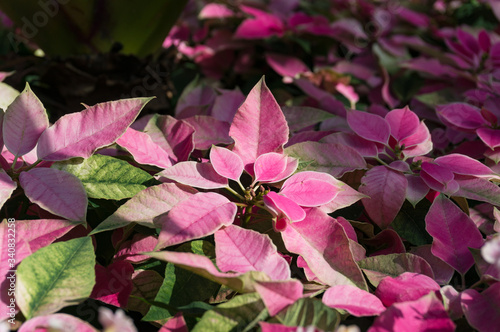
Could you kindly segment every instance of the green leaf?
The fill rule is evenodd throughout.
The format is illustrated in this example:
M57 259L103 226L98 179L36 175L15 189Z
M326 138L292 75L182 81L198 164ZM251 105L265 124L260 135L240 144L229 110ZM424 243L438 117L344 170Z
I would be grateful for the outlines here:
M392 227L403 239L408 241L414 245L421 246L419 245L431 244L433 239L428 233L425 228L425 217L430 207L431 203L427 200L422 200L417 204L415 208L407 201L405 201L401 209L391 225Z
M336 310L329 307L324 304L319 300L314 298L302 298L297 301L285 311L279 313L276 317L280 322L282 324L288 326L300 326L304 327L313 325L318 329L326 331L333 331L338 327L340 320L340 314Z
M191 332L218 331L216 332L235 331L249 331L257 326L258 322L267 318L268 317L268 313L263 302L257 293L251 293L237 296L228 302L219 305L212 310L208 311L204 314L199 322Z
M16 297L17 303L25 317L29 319L35 316L45 315L53 313L64 307L77 304L90 296L95 283L95 259L94 248L90 237L84 237L62 242L54 243L37 251L23 260L19 265L17 271Z
M148 173L131 165L125 161L108 156L100 155L94 155L89 158L82 161L78 159L55 163L52 167L68 172L78 177L82 182L86 191L88 196L92 198L119 200L132 197L142 190L147 189L143 183L153 178Z

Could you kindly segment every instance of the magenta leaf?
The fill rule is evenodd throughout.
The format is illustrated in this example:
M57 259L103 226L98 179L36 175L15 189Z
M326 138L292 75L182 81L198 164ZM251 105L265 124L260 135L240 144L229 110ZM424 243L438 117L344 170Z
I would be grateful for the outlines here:
M420 123L418 116L414 113L407 106L402 109L395 109L391 111L385 116L385 120L390 124L391 134L398 142L416 133Z
M495 149L495 148L500 146L500 130L496 129L488 128L478 128L476 132L479 138L491 149Z
M474 259L468 248L480 248L484 242L483 237L472 220L451 201L443 195L439 195L434 201L426 217L426 229L433 238L431 250L433 254L447 263L460 273L465 274L474 263Z
M391 229L384 229L373 237L365 240L364 241L367 245L375 247L378 249L377 251L372 253L371 256L384 255L392 254L405 253L406 251L404 244L397 232Z
M493 171L488 167L483 164L477 160L467 156L459 154L453 153L435 159L434 162L439 165L446 168L452 172L457 174L466 175L471 175L481 177L493 177Z
M193 161L186 161L178 163L173 166L166 169L159 173L158 175L178 182L182 184L204 189L210 189L223 188L228 186L228 179L218 174L210 163L200 163Z
M209 3L204 6L200 12L198 16L199 19L221 19L234 16L234 12L224 5L223 4L213 3Z
M437 283L441 285L445 285L449 283L453 276L455 271L452 267L439 258L433 255L431 251L431 244L411 248L411 253L421 257L427 261L431 267L434 274L434 279Z
M158 332L189 332L186 322L182 314L182 312L178 312L163 325Z
M231 144L233 141L229 135L230 124L227 122L218 120L214 117L201 115L193 116L182 120L194 128L194 147L199 150L208 150L212 145L219 144Z
M0 209L8 199L9 199L11 195L17 187L17 183L13 181L10 177L4 170L0 168Z
M253 164L258 157L264 153L273 152L281 153L283 150L283 146L288 140L288 136L289 132L285 117L271 92L265 84L263 77L254 87L250 92L245 101L240 107L234 117L230 128L229 135L234 139L235 143L233 151L241 157L244 163L246 171L253 175Z
M116 141L116 143L127 150L139 164L143 164L156 166L160 168L167 168L173 165L171 158L167 152L159 146L153 142L151 138L148 134L128 128L124 134Z
M358 135L365 139L376 142L386 145L388 143L389 137L391 133L391 128L388 122L383 118L378 115L360 111L352 110L347 112L347 120L349 125L354 132Z
M264 182L272 182L276 178L282 173L284 172L287 166L287 159L286 155L273 152L260 155L256 160L254 164L255 181Z
M464 103L450 103L443 106L438 106L436 110L438 115L443 119L453 125L459 128L469 130L473 130L489 123L485 120L482 116L478 108L468 104Z
M264 195L263 200L267 208L268 208L280 219L283 214L287 217L286 218L292 222L300 221L304 219L306 215L305 211L296 203L291 199L281 195L274 192L269 192L268 194Z
M368 171L362 179L359 191L370 198L363 198L362 202L369 216L380 228L385 229L390 225L398 213L404 203L406 191L408 184L406 177L401 173L393 170L385 166L376 166Z
M95 234L104 231L120 228L128 225L133 222L151 228L156 228L157 226L154 222L155 218L167 212L180 202L198 192L193 188L178 184L172 183L164 183L159 185L150 187L143 190L138 193L122 205L111 215L98 225L90 234Z
M389 276L383 279L379 284L376 290L375 295L380 298L383 304L388 307L395 303L400 302L414 301L431 292L440 290L440 286L431 278L426 275L408 272L406 272L394 278Z
M419 176L411 174L405 174L408 184L406 192L406 198L414 207L426 196L429 191L429 188L423 180Z
M221 176L238 182L244 168L243 162L239 156L230 150L222 147L212 146L210 153L210 161L215 171Z
M337 181L334 177L326 173L322 173L310 171L300 172L293 175L284 182L282 187L280 193L301 206L310 207L326 204L336 197L337 193L341 190L335 185Z
M240 8L245 12L255 17L251 18L248 18L241 23L235 33L235 38L250 39L256 39L267 38L274 35L282 36L285 29L284 25L278 17L258 9L252 7L240 5Z
M264 272L273 280L284 280L289 279L291 275L289 266L285 259L279 255L276 247L268 236L252 230L248 230L234 225L231 225L215 232L216 254L216 262L218 267L222 272L226 272L230 271L244 273L248 271L260 271Z
M378 297L366 291L354 286L348 285L340 285L328 288L322 298L322 302L326 305L332 308L345 310L351 314L358 317L367 316L376 316L383 312L386 309Z
M451 332L455 331L455 325L448 315L442 303L433 292L415 301L404 302L395 304L389 308L379 316L368 330L368 332L403 331L424 331L428 332L435 331Z
M30 200L49 212L75 222L84 222L86 219L87 206L88 202L87 195L82 183L77 177L67 172L51 168L34 168L27 172L21 172L19 179L20 183L23 188L26 195Z
M50 161L60 161L76 157L88 158L98 149L109 145L115 142L126 130L130 126L144 106L152 98L134 98L102 103L89 107L78 113L68 114L62 117L53 125L45 130L39 139L37 147L37 154L39 159Z
M22 93L11 103L5 112L2 128L3 134L3 140L5 145L10 152L17 157L24 155L32 150L35 146L40 136L49 125L48 117L44 107L41 102L32 91L27 83Z
M162 228L159 236L157 248L164 248L176 244L210 235L214 233L222 226L227 226L233 223L237 210L236 205L223 196L215 193L207 192L209 193L197 193L182 201L171 209L169 213L159 218L158 222Z
M353 285L363 289L367 290L367 286L361 271L355 261L349 248L349 240L342 226L334 219L319 210L311 207L307 212L306 218L302 221L290 224L281 234L286 247L291 252L302 256L311 270L321 282L331 286L340 285Z
M453 172L446 167L441 166L433 163L427 162L423 162L421 168L420 176L423 181L432 189L438 192L442 192L449 195L455 194L459 188L458 184L455 180L455 176Z
M255 288L261 297L270 315L274 316L287 307L302 297L303 289L302 283L298 280L294 279L283 281L260 281L255 284Z
M500 323L500 282L496 282L481 293L479 293L475 290L471 289L467 289L461 293L461 305L466 318L470 325L481 332L496 331Z
M366 161L356 150L346 145L334 143L323 143L308 141L295 144L286 148L285 152L286 154L299 160L298 171L305 171L307 170L328 173L336 177L340 177L345 173L358 169L362 169L366 168Z
M221 121L231 123L235 114L242 103L244 102L245 98L244 94L238 89L232 90L226 90L220 89L217 91L221 94L216 97L214 102L211 114L212 116Z
M69 331L88 332L98 332L98 330L88 323L72 315L63 313L50 314L52 315L38 316L33 318L23 323L17 332L49 331L55 328L59 330Z
M89 297L118 307L126 307L128 300L133 288L132 275L134 272L134 268L128 261L116 261L106 267L96 264L95 268L96 282L91 294Z

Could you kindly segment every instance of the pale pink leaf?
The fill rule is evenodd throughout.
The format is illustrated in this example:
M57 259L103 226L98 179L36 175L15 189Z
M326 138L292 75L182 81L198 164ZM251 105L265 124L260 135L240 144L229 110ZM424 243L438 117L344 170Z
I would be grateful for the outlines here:
M154 222L156 217L169 211L173 207L180 202L198 192L193 188L178 184L172 183L164 183L159 185L149 187L138 193L122 205L111 215L98 225L90 234L95 234L104 231L111 230L126 226L133 222L151 228L156 228L157 226Z
M420 124L418 116L407 107L400 109L395 109L391 111L385 116L385 120L390 124L391 134L398 142L414 134L417 130Z
M270 315L274 316L287 307L295 302L302 297L303 289L302 283L298 280L294 279L282 281L260 281L255 284L255 288L261 297Z
M461 305L466 318L470 325L481 332L485 332L496 331L500 325L500 282L496 282L481 293L479 293L473 289L467 289L461 293Z
M113 257L115 261L119 260L123 260L127 261L131 263L140 263L150 258L151 257L141 254L147 252L153 251L158 241L156 237L151 235L147 235L136 233L131 240L124 241L118 249L114 257Z
M200 12L198 16L199 19L221 19L234 16L235 14L234 12L224 5L223 4L213 3L209 3L204 6Z
M440 289L440 293L443 299L444 305L451 319L456 320L460 318L464 315L461 305L461 295L452 285L446 285Z
M434 279L437 283L441 285L445 285L449 283L454 275L455 271L452 267L439 258L433 255L431 251L431 244L411 248L410 252L425 259L426 263L427 261L431 267L434 274Z
M159 260L169 262L195 273L203 277L221 284L226 285L232 289L242 292L250 292L255 291L254 285L256 280L263 281L269 281L269 278L261 272L248 272L244 274L236 273L224 273L219 271L208 257L187 252L179 252L161 251L159 252L146 253L150 256Z
M322 302L326 305L333 308L345 310L351 314L358 317L367 316L376 316L383 312L386 309L378 297L368 292L352 285L337 285L326 290L322 298Z
M210 153L210 161L215 171L221 176L238 182L244 168L243 162L239 156L230 150L222 147L212 146Z
M0 209L10 197L11 195L17 187L17 183L13 181L7 173L1 168L0 169Z
M208 150L212 145L219 144L230 145L233 141L229 134L230 123L219 120L211 116L199 115L183 119L183 121L194 127L194 147L199 150Z
M19 94L17 90L13 88L9 85L4 83L5 82L0 82L0 108L5 110L15 99Z
M268 194L264 195L263 200L265 205L280 219L283 214L292 222L302 221L305 218L306 214L302 208L296 203L290 199L284 196L278 194L274 192L269 192Z
M286 154L299 160L299 170L304 171L308 170L328 173L336 177L340 177L345 173L358 169L362 169L366 168L366 161L356 150L343 144L331 143L322 143L309 141L295 144L286 148Z
M392 222L398 213L405 199L406 190L408 183L405 176L401 173L390 169L384 166L376 166L368 171L362 179L359 191L371 198L363 198L362 202L369 216L377 225L383 229L387 228Z
M440 286L431 278L425 275L411 272L406 272L394 278L389 276L383 279L379 284L375 292L375 294L382 302L386 307L388 307L395 303L400 302L414 301L431 292L438 291L440 290Z
M469 130L473 130L488 124L486 120L482 116L479 109L477 107L464 103L450 103L443 106L438 106L436 109L438 116L445 121L459 128Z
M446 168L452 172L457 174L478 176L479 177L494 177L494 172L488 167L483 164L477 160L467 156L461 154L453 153L435 159L434 162L439 165Z
M151 138L148 134L128 128L124 134L116 141L116 143L127 150L139 164L143 164L156 166L160 168L167 168L173 165L171 158L167 152L159 146L153 142Z
M272 152L260 155L256 160L254 164L255 181L263 182L267 182L272 181L285 171L287 164L287 156L283 154Z
M330 202L318 208L327 213L331 213L337 210L351 205L363 198L367 196L355 190L343 182L338 180L337 180L336 186L340 188L340 190L335 198Z
M227 226L233 223L237 210L236 205L223 196L215 193L207 192L209 193L197 193L182 201L171 209L169 213L159 218L158 222L162 228L159 236L157 248L164 248L176 244L210 235L214 233L222 226Z
M22 93L11 103L5 112L2 125L3 139L5 145L10 152L16 156L23 156L34 148L38 140L44 131L49 125L48 116L42 103L32 91L27 83Z
M200 163L193 161L186 161L184 162L180 162L162 171L158 175L178 182L187 185L203 189L210 189L223 188L228 186L228 180L217 173L211 163Z
M35 317L23 323L17 332L27 332L56 330L63 331L91 332L98 332L98 330L88 323L72 315L63 313L58 313L54 314Z
M23 188L26 195L30 200L51 213L62 217L71 221L83 222L86 220L86 216L88 201L86 192L81 181L75 176L67 172L51 168L35 168L26 172L22 172L19 177L20 184Z
M303 221L290 224L281 234L287 250L302 256L311 270L321 282L331 286L338 285L353 285L361 288L367 290L367 286L361 271L359 267L356 263L349 248L349 240L342 226L336 220L315 208L309 208L306 217Z
M235 33L235 38L252 39L258 39L267 38L274 35L282 36L284 32L285 26L278 17L258 9L252 7L241 5L240 9L254 17L245 19L238 27Z
M476 132L478 136L490 149L494 149L500 146L500 130L496 129L488 128L479 128Z
M158 332L189 332L186 322L182 314L182 312L178 312L163 325Z
M286 165L284 170L275 177L266 182L273 183L280 182L294 174L298 167L299 161L296 159L291 157L285 156L286 161Z
M431 293L417 300L407 302L397 303L389 308L379 316L368 330L368 332L377 332L398 331L405 332L422 331L429 332L434 331L451 332L455 331L455 325L448 315L441 301L437 298L435 294Z
M387 144L391 133L391 129L388 122L383 118L378 115L360 111L352 110L347 112L347 120L349 125L354 132L358 135L365 139L383 144Z
M29 246L32 253L43 247L47 246L64 235L76 226L75 224L65 220L57 219L39 219L35 220L16 220L16 233L18 237L23 239Z
M114 101L97 104L82 111L77 113L68 114L62 117L53 125L45 130L39 139L37 147L37 154L39 159L50 161L59 161L77 157L88 158L98 149L114 143L126 130L133 122L146 103L152 98L133 98Z
M291 275L289 266L287 262L278 252L276 247L268 236L249 229L244 229L237 226L231 225L215 232L216 254L216 262L218 267L222 272L226 272L230 271L244 273L248 271L261 271L267 274L273 280L284 280L289 279Z
M241 157L245 165L245 169L253 176L253 164L258 157L264 153L273 152L281 153L283 150L283 146L288 140L289 130L284 116L274 97L262 78L254 87L250 92L245 101L240 107L234 117L230 128L229 135L234 139L235 143L233 151Z
M306 171L294 174L284 182L280 192L283 195L301 206L310 207L323 205L328 203L337 196L338 193L341 189L336 185L337 180L330 174L311 171Z
M456 205L443 195L439 195L433 202L425 219L426 223L426 229L433 238L431 250L433 254L447 263L460 273L465 274L474 263L474 259L468 248L480 248L484 242L483 237L472 220Z

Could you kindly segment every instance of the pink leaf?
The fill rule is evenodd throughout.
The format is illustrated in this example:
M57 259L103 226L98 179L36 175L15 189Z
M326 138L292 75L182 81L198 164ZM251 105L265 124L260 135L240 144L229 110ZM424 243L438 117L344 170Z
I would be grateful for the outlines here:
M162 326L158 332L189 332L187 325L184 318L182 314L182 312L178 312L175 316L171 318Z
M8 199L9 199L11 195L17 187L17 183L13 181L7 173L1 168L0 169L0 209Z
M98 264L95 266L96 282L91 294L89 297L118 307L126 307L130 295L132 291L133 285L131 278L134 271L133 265L126 261L117 261L106 267L104 267Z
M168 153L158 145L154 143L149 135L145 133L137 131L129 127L124 134L115 142L119 145L127 150L139 164L143 164L156 166L160 168L167 168L173 165Z
M348 220L341 216L340 216L336 218L337 222L341 225L346 233L346 234L350 240L357 242L357 236L356 232L354 228Z
M270 323L263 321L259 321L259 325L262 331L260 332L297 332L299 327L295 326L288 326L276 323ZM314 327L315 326L308 326L310 327L305 327L302 329L308 332L324 332L324 331Z
M246 171L253 175L253 164L258 157L262 154L270 152L282 153L284 144L288 141L289 132L286 120L279 106L262 78L250 92L245 101L240 107L235 115L228 134L234 139L235 143L233 151L241 157L244 163Z
M495 148L500 146L500 130L496 129L488 128L478 128L476 132L480 139L491 149L495 149Z
M270 67L276 71L277 73L290 81L290 78L293 78L302 73L310 71L308 67L299 59L295 57L274 53L266 53L265 56L266 60Z
M337 185L340 189L336 197L330 202L318 208L327 213L331 213L339 209L349 206L353 204L359 200L367 196L355 190L346 184L342 182L337 180Z
M361 271L355 261L349 248L349 240L342 226L334 219L315 208L310 208L307 212L306 218L303 221L290 224L281 234L287 250L302 256L311 270L321 282L331 286L340 285L353 285L361 288L367 290L367 286Z
M97 104L78 113L68 114L62 117L52 126L46 129L40 137L37 147L37 154L39 159L50 161L58 161L78 157L88 158L98 149L109 145L115 142L126 130L130 126L144 106L152 98L134 98Z
M159 175L186 185L192 186L197 188L208 189L225 188L228 184L228 179L218 174L210 163L200 163L193 161L186 161L178 163L171 167L164 170L157 175Z
M411 248L410 253L414 254L423 258L431 267L434 274L434 279L437 283L441 285L445 285L449 283L453 276L455 271L452 267L439 258L433 255L431 251L431 244Z
M415 301L404 302L395 304L389 308L379 316L368 330L368 332L379 332L394 331L409 332L416 331L429 332L434 331L451 332L455 331L455 326L453 322L448 316L441 302L434 293L432 293Z
M445 285L440 289L440 293L443 299L444 305L451 319L456 320L463 317L463 311L461 305L461 295L453 286L449 285Z
M352 110L347 112L347 120L349 125L354 132L360 136L365 139L387 145L391 133L391 129L388 122L383 118L378 115L360 111Z
M133 222L151 228L156 228L154 221L155 218L169 211L172 207L196 193L197 191L193 188L178 184L172 183L165 183L147 188L137 194L122 205L117 210L94 229L91 233L92 234L108 230L111 230L126 226Z
M222 147L212 146L210 153L210 160L212 164L215 171L221 176L238 182L243 171L244 167L243 162L239 156L230 150Z
M385 116L385 120L389 123L391 130L391 134L398 142L416 133L420 123L418 116L413 112L407 106L402 109L395 109L391 111Z
M255 181L263 182L267 182L272 181L285 171L287 164L287 159L286 155L272 152L260 155L256 160L254 164Z
M384 166L376 166L368 171L362 179L359 191L371 198L363 198L362 202L369 216L377 225L383 229L387 228L392 222L398 213L405 199L406 189L408 184L406 178L402 173L394 171Z
M426 223L426 229L433 238L431 250L434 255L440 258L457 270L460 274L465 274L474 263L474 259L468 248L479 248L483 245L484 241L481 234L471 219L457 206L447 198L440 194L434 201L425 219Z
M72 221L85 221L88 201L86 192L81 181L75 176L64 171L50 168L35 168L26 172L22 172L19 177L20 183L23 188L26 195L30 200L51 213Z
M294 279L283 281L272 281L266 282L262 281L255 284L255 288L261 297L270 315L274 316L287 307L295 302L302 297L303 289L302 283L298 280Z
M248 18L241 23L235 33L235 38L252 39L257 39L266 38L275 35L281 36L284 32L285 26L278 17L258 9L242 5L239 7L245 12L255 17L253 18Z
M220 95L217 96L213 105L211 115L220 121L224 121L230 123L232 122L234 116L238 109L244 101L245 97L242 92L238 89L232 90L225 90L219 89Z
M92 332L97 332L99 331L88 323L72 315L60 313L48 315L35 317L23 323L17 332L27 332L56 330L65 331Z
M440 286L431 278L425 275L416 273L406 272L394 278L389 276L383 279L379 284L374 294L379 298L380 298L383 304L388 307L395 303L400 302L414 301L431 292L440 290Z
M48 117L45 110L44 106L31 90L27 83L26 88L9 106L5 112L2 127L4 144L11 153L16 156L21 156L27 153L33 149L41 135L49 125Z
M143 255L141 253L153 251L158 241L156 237L149 235L138 234L134 234L133 239L123 242L114 257L116 261L120 260L124 260L133 263L140 263L150 258L149 256Z
M32 253L36 252L39 249L47 246L73 229L76 225L69 221L58 219L39 219L37 220L16 220L16 232L17 236L27 242Z
M469 324L480 332L496 331L500 325L500 282L496 282L481 293L479 293L475 290L471 289L466 290L461 293L461 300L462 308Z
M234 17L235 13L224 5L223 4L213 3L209 3L204 6L200 12L198 16L199 19L221 19L229 17Z
M214 117L201 115L193 116L182 120L194 128L194 147L199 150L208 150L212 145L219 144L231 144L233 141L229 135L230 123L215 119Z
M209 193L197 193L182 201L171 209L169 213L159 218L159 222L162 228L159 237L157 248L164 248L176 244L210 235L217 231L222 226L227 226L233 223L237 209L236 205L223 196L215 193L207 192Z
M479 177L493 177L493 171L488 167L476 160L464 155L453 153L435 159L434 162L439 165L446 168L452 172L457 174L478 176Z
M263 200L265 205L280 219L283 213L291 222L295 222L303 220L305 218L306 214L302 208L296 203L290 199L284 196L278 194L274 192L269 192L268 194L264 195Z
M459 128L464 129L473 130L488 124L486 120L482 117L479 109L471 105L464 103L451 103L443 106L438 106L436 110L439 117L443 119L453 125Z
M500 187L484 178L479 178L471 176L455 175L455 180L460 188L453 194L456 196L460 196L471 199L476 200L487 202L496 206L500 206Z
M383 312L386 309L378 297L372 294L355 286L347 285L337 285L339 286L329 287L323 295L322 302L326 305L333 308L345 310L356 317L369 316L376 316Z
M375 142L369 141L353 133L338 132L324 137L320 142L329 143L334 143L346 145L356 150L360 154L364 157L378 157L378 151L377 146Z
M332 176L326 173L315 172L311 171L307 171L305 172L300 172L295 174L285 181L280 191L280 193L301 206L309 207L318 206L329 203L331 201L335 198L340 190L336 185L337 180Z
M450 195L456 193L459 188L459 184L455 181L455 177L452 171L445 167L435 164L427 162L423 162L421 168L420 176L423 181L432 189L438 192L442 192Z
M414 207L429 193L429 188L423 180L419 176L410 174L405 174L408 184L406 192L406 198Z
M267 274L273 280L284 280L289 279L291 275L289 266L285 259L279 255L276 247L268 236L252 230L248 230L234 225L231 225L215 232L216 254L216 261L217 265L222 272L226 272L230 271L244 273L248 271L261 271Z

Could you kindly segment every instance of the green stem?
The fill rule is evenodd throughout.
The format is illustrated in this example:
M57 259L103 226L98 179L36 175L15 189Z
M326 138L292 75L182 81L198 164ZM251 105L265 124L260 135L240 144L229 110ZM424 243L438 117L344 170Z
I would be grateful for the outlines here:
M388 166L388 164L379 158L377 157L379 156L375 157L375 158L379 163L383 165Z
M37 160L37 161L25 169L24 171L28 171L35 167L43 161L41 160Z
M224 188L226 189L230 192L235 196L239 198L239 199L243 201L245 200L243 196L242 196L234 190L228 186Z
M244 187L239 180L237 181L236 181L239 186L242 190L244 193L246 189Z
M15 166L17 162L18 158L17 154L14 159L10 169L13 171L15 170Z

